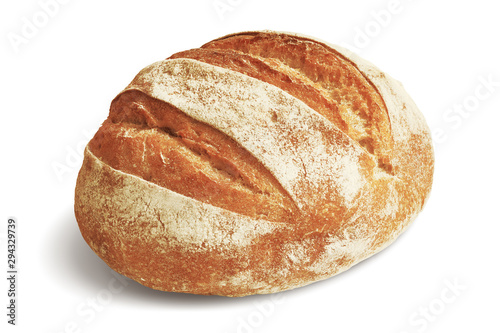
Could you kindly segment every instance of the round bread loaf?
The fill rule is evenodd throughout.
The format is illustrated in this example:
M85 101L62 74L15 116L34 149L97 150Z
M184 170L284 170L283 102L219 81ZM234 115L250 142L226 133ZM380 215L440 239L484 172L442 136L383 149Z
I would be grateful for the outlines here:
M82 235L93 251L114 270L151 288L167 291L232 296L271 293L302 286L337 274L383 249L405 230L423 207L431 188L434 162L430 133L423 116L399 83L364 60L342 48L301 35L268 31L232 34L212 41L199 48L178 53L143 69L112 102L109 115L86 148L75 191L75 213Z

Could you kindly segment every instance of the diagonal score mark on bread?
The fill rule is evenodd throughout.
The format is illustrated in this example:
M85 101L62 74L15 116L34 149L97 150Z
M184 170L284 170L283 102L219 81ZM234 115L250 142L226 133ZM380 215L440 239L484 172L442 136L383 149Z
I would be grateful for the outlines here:
M180 246L192 245L191 251L203 251L220 248L238 249L249 245L258 237L269 233L289 230L292 226L286 223L271 222L267 220L253 218L195 200L157 184L143 181L141 177L113 168L102 161L87 146L83 168L90 170L84 175L88 176L86 190L82 195L88 201L104 201L105 206L112 207L113 213L132 220L140 218L155 222L154 234L169 233L170 243ZM133 226L125 222L121 225L117 225L123 238L128 238L130 230ZM99 188L107 195L96 195L92 192ZM117 182L121 186L115 186Z
M248 71L248 66L231 66L235 70L242 70L246 74L276 85L303 101L328 119L377 158L379 167L389 174L393 174L391 162L391 153L393 146L389 116L385 103L376 88L353 63L331 47L309 38L284 34L269 34L261 32L250 32L241 34L226 36L203 45L202 48L217 52L230 50L259 60L282 75L281 81L273 80L276 76ZM213 63L217 55L208 55L201 60ZM217 65L228 68L229 66L227 57ZM195 58L199 50L193 50Z
M273 85L230 70L189 59L174 59L156 63L142 71L126 90L135 89L140 90L153 97L173 105L189 116L213 127L232 138L259 160L277 179L301 210L306 211L310 207L317 207L327 203L345 207L351 205L359 194L373 168L371 157L355 142L326 119L301 101Z
M96 156L115 169L132 174L186 196L229 210L255 218L264 218L271 221L293 223L298 214L296 205L272 174L254 157L236 142L213 127L192 118L170 104L151 97L137 90L130 90L121 94L113 101L109 116L89 146ZM241 204L234 205L235 200Z

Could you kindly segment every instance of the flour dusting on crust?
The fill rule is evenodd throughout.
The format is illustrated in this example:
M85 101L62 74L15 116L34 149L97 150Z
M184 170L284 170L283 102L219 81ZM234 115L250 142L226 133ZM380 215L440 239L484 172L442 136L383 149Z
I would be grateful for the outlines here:
M190 59L175 59L158 62L146 68L138 75L127 89L135 89L143 91L156 98L171 104L193 118L208 124L234 139L264 164L278 180L295 201L299 208L316 205L321 198L318 194L335 192L344 199L346 205L350 205L366 182L360 171L360 155L367 155L363 149L326 119L301 101L275 86L236 72Z
M114 269L152 288L170 291L236 296L276 292L301 286L335 275L385 248L409 226L423 206L432 185L433 155L429 130L422 115L400 84L368 62L342 48L310 38L327 46L353 63L378 91L387 107L394 143L394 169L389 173L376 165L368 152L325 118L301 101L275 86L237 72L190 59L179 59L160 61L144 69L125 90L138 90L156 99L169 103L192 118L209 125L233 139L263 164L288 193L303 214L298 219L314 215L307 210L326 210L326 217L317 224L287 224L252 218L187 197L141 178L113 168L103 162L87 147L83 166L78 177L75 199L75 213L84 238L96 253ZM343 206L340 210L333 198L338 198ZM167 158L160 153L161 161Z
M183 247L186 251L205 252L215 248L226 248L229 252L248 246L260 236L278 231L288 227L286 224L254 219L194 200L139 178L111 168L104 164L86 148L85 156L93 164L96 171L93 176L94 186L98 187L100 183L104 183L108 180L102 177L106 174L97 170L106 170L122 185L113 187L110 192L101 197L98 193L88 193L87 203L97 208L105 206L112 214L137 224L144 223L150 227L155 237L165 237ZM105 220L101 224L106 225ZM92 187L92 183L87 186Z

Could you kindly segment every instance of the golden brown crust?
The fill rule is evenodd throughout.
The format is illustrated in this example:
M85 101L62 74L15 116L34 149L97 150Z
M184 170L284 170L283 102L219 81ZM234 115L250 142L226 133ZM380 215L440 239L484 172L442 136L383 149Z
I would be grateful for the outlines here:
M422 208L431 188L434 159L429 131L419 111L398 83L371 65L337 47L296 35L270 32L250 32L223 37L198 49L177 53L169 59L146 67L113 102L109 116L87 148L75 191L75 213L83 236L92 249L113 269L149 287L167 291L234 296L275 292L300 286L335 275L386 247L408 226Z
M293 202L275 179L263 165L233 140L213 128L191 118L170 105L150 97L138 91L128 91L118 96L112 103L109 117L103 124L89 145L89 149L103 162L118 170L134 175L176 192L213 205L255 218L265 218L272 221L295 223L298 212Z
M353 63L334 50L323 44L303 37L265 32L257 32L229 36L209 42L201 47L215 50L228 49L257 57L269 65L290 73L297 80L301 80L305 88L297 97L306 102L307 88L317 88L317 94L327 99L331 103L324 108L319 107L313 108L336 124L350 136L357 141L371 153L377 155L380 166L391 173L390 154L392 147L390 124L385 104L379 93ZM334 103L337 107L331 108Z
M284 66L280 66L273 57L267 64L265 59L230 49L219 49L200 48L176 53L167 59L187 58L202 61L206 63L236 71L274 85L282 89L297 98L301 100L331 121L341 130L346 131L347 125L340 115L338 109L338 102L329 96L306 77L297 72L291 72L291 69Z

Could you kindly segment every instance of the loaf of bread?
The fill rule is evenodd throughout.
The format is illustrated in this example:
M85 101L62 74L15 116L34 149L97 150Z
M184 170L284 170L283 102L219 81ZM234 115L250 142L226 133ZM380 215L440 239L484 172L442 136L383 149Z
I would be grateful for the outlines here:
M91 249L114 270L146 286L159 290L198 294L236 296L277 292L306 285L338 274L383 249L404 231L422 209L431 189L434 161L431 138L425 120L400 83L359 57L344 49L306 36L270 31L235 33L212 41L199 48L182 52L144 68L112 102L109 115L86 148L83 164L78 176L75 193L75 213L81 233Z

